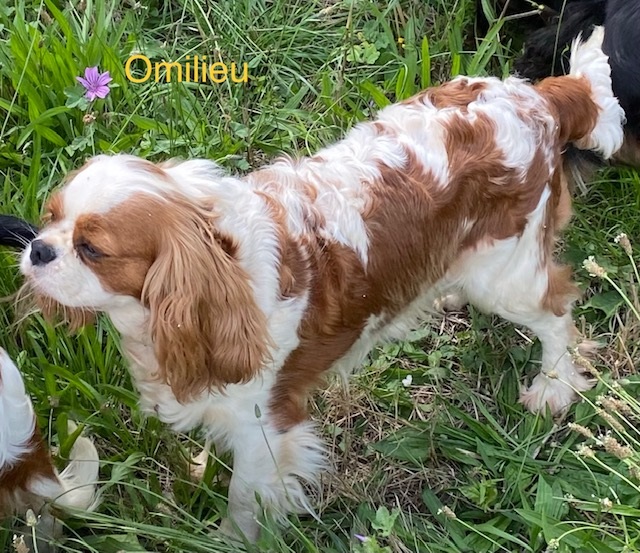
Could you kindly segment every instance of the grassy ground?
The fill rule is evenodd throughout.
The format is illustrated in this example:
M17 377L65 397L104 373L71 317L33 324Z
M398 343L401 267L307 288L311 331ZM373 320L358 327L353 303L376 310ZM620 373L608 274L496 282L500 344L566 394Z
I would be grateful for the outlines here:
M378 350L347 392L334 385L317 396L315 416L332 448L336 471L326 477L317 501L320 520L301 518L280 529L268 522L259 550L282 552L605 552L640 551L640 406L636 400L640 382L635 372L640 338L635 264L614 238L623 231L632 239L640 235L640 177L634 171L602 174L576 206L577 213L562 250L586 293L575 314L585 332L604 344L595 363L599 384L565 419L555 421L526 414L516 402L519 387L536 369L540 346L521 330L477 313L456 313L415 332L410 340ZM208 156L235 171L244 171L281 151L304 154L316 150L383 105L459 73L504 75L517 49L498 22L484 42L474 40L472 0L400 0L387 5L376 1L176 0L172 2L58 1L0 2L0 207L37 221L44 198L67 171L98 151L129 151L155 160L173 156ZM72 337L32 316L19 326L10 303L0 310L0 343L18 360L37 408L40 424L63 459L70 446L65 423L68 417L85 423L102 456L103 502L97 513L71 519L62 551L136 551L171 552L238 551L241 546L223 541L214 530L225 509L226 458L209 464L203 485L194 484L187 476L188 458L198 436L176 436L155 420L142 418L113 332L104 320ZM225 61L249 64L249 84L130 83L124 75L124 62L138 51L156 61L206 55ZM80 101L74 77L95 64L115 77L110 95L89 105ZM14 292L19 284L14 256L0 251L0 296ZM581 262L591 254L607 269L607 278L590 277ZM12 526L7 521L0 531L0 551L11 551Z

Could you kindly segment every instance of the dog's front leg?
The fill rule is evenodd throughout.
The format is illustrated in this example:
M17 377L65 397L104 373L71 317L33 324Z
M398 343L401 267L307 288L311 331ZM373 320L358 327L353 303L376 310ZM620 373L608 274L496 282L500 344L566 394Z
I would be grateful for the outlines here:
M304 422L284 431L279 430L269 423L258 419L254 424L240 428L232 435L232 446L234 458L233 471L229 491L228 517L221 523L220 532L236 537L241 533L252 543L258 540L261 525L260 519L264 510L275 520L282 520L291 512L313 512L305 493L302 482L315 483L320 472L326 464L323 447L310 422Z

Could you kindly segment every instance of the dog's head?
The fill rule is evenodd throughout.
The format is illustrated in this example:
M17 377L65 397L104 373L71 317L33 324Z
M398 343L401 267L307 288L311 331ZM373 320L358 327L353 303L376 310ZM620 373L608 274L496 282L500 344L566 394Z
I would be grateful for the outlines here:
M175 166L154 164L131 156L97 156L68 177L64 185L47 203L44 228L23 254L21 268L40 300L46 314L61 306L70 315L71 323L86 322L85 312L110 312L136 302L147 310L147 323L161 374L172 387L178 399L184 400L209 387L245 381L259 369L265 353L266 325L263 314L256 305L249 277L239 263L237 246L232 238L223 234L216 226L216 209L206 187L218 175L216 166L205 162L186 162L183 166L195 163L201 165L177 172Z

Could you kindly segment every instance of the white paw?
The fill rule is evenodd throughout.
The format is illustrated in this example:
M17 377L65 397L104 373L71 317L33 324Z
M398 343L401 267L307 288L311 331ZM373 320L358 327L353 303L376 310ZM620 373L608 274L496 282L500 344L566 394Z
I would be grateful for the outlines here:
M580 373L574 368L570 375L570 379L566 382L557 377L552 377L542 373L538 374L534 379L531 386L522 390L520 397L520 401L530 412L545 414L547 405L553 415L559 414L571 405L577 398L576 391L586 391L593 387L593 382L589 381L584 375Z

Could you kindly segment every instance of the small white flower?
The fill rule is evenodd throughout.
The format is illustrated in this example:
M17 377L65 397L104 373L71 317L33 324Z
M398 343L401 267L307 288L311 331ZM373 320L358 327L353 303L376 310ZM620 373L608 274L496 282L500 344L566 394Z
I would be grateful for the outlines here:
M438 510L436 514L439 515L444 515L448 518L453 519L457 519L457 515L455 513L451 508L447 506L444 506Z
M630 241L628 237L624 232L614 238L614 242L622 247L627 255L631 256L633 254L633 250Z
M577 452L579 456L587 458L593 458L595 457L595 453L592 448L584 444L581 444L578 448Z
M558 549L560 544L558 539L554 538L553 538L549 540L545 553L555 551Z
M412 376L413 375L409 374L404 378L402 380L402 384L404 387L408 387L411 386L412 382Z
M16 553L30 553L30 549L26 544L23 535L19 536L15 534L13 535L12 546Z
M608 498L602 498L601 500L600 498L600 503L603 509L604 510L608 511L609 509L610 511L613 506L613 505L612 501Z

